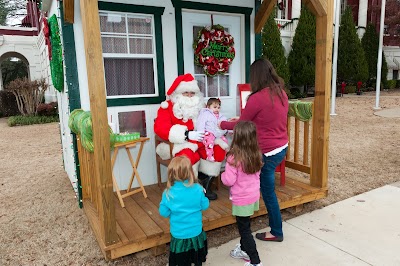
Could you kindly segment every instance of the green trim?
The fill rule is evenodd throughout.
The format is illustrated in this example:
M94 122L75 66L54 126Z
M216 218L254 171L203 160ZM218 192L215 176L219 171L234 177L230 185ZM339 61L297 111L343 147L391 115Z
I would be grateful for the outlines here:
M250 79L250 59L251 61L250 54L250 15L247 15L246 13L245 18L245 71L246 83L248 83Z
M255 33L255 59L258 59L262 57L262 44L261 33L257 33L256 35ZM255 7L256 15L259 9L261 4L261 0L255 0Z
M180 8L176 8L175 11L175 17L176 37L177 59L178 75L180 75L184 74L184 64L183 45L183 41L182 22L182 9ZM174 5L174 0L172 2Z
M149 6L148 6L129 4L113 3L100 1L99 0L98 5L99 10L111 11L115 11L127 13L139 13L152 14L160 16L163 15L165 7Z
M232 6L213 4L202 3L196 2L176 0L171 0L175 10L176 41L177 47L177 53L178 75L184 74L183 42L182 25L182 8L206 11L211 11L227 13L241 14L245 14L245 60L246 68L245 66L246 83L249 79L250 57L250 16L252 12L253 8Z
M80 91L79 86L77 66L74 33L73 24L67 23L64 22L63 6L61 2L60 9L61 19L60 17L63 38L62 38L64 50L64 62L66 70L65 72L66 78L66 82L68 90L68 98L70 111L81 108ZM72 145L75 163L75 168L77 180L78 200L79 207L82 208L83 207L82 198L82 190L80 172L80 167L78 154L77 143L76 135L71 132L73 145Z
M182 9L182 8L198 10L208 11L212 11L228 13L242 14L249 15L252 13L253 8L243 7L233 6L214 4L212 4L196 2L177 0L172 0L172 3L176 10L177 9Z
M158 104L165 100L165 82L164 63L163 46L162 25L162 21L161 17L164 12L164 7L149 6L104 2L98 1L99 10L110 11L115 11L127 13L139 13L152 14L154 15L155 35L156 50L158 91L159 96L155 97L147 97L127 98L107 99L107 107L122 106L138 105L151 104Z

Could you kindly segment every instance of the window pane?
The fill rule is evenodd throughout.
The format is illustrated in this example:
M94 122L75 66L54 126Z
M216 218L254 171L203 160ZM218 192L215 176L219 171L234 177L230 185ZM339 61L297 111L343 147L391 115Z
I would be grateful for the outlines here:
M103 53L127 53L127 42L126 38L108 37L102 37L102 45Z
M197 79L198 85L199 87L201 92L205 95L206 95L205 92L205 78L207 77L203 76L195 76L196 81Z
M152 39L146 39L134 38L130 38L129 41L130 53L133 54L153 54L152 43Z
M207 77L207 81L208 93L207 97L218 97L218 77Z
M104 62L106 85L107 96L128 95L155 94L154 73L153 66L153 59L128 59L104 58Z
M195 65L194 70L194 74L204 74L204 71L202 67L201 66Z
M219 76L220 82L220 96L229 96L229 75L221 75Z
M140 136L143 137L147 137L145 111L132 111L130 112L122 112L118 113L119 127L119 132L122 133L127 133L140 132Z
M128 15L128 32L131 34L147 34L151 35L152 33L152 26L151 21L152 21L151 17L140 18L134 17L129 17Z
M125 16L118 14L113 14L109 13L111 14L100 14L100 28L101 32L118 33L126 33L126 29Z

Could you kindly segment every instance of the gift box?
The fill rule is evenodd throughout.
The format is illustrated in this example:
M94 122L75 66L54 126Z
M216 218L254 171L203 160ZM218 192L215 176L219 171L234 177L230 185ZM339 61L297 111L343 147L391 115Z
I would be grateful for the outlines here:
M116 142L127 142L139 139L140 137L140 133L138 132L132 132L134 133L124 134L116 134Z

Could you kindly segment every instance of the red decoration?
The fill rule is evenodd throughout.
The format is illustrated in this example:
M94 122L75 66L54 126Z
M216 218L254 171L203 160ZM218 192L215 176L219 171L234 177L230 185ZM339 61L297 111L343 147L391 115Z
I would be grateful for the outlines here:
M45 44L46 44L48 48L48 52L49 60L53 59L52 58L52 52L50 40L50 31L48 21L45 17L42 18L43 26L43 31L45 38Z
M210 27L205 27L201 29L196 40L194 42L193 47L194 49L195 63L200 66L203 67L204 71L207 76L214 76L218 74L223 74L229 71L229 66L232 62L235 56L234 41L233 37L229 33L224 30L223 26L219 25L213 25Z
M279 10L284 10L285 8L283 1L282 1L278 3L278 6Z

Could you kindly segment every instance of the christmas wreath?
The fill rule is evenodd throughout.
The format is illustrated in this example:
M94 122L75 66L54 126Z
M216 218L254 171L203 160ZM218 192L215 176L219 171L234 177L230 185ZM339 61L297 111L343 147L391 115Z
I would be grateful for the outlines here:
M50 28L50 37L52 56L50 63L51 76L54 88L61 92L63 91L64 85L63 59L62 58L62 48L61 44L60 35L57 18L55 14L48 19L48 23Z
M197 37L194 42L193 46L195 59L194 60L196 65L203 67L204 73L208 76L215 76L218 74L223 74L229 71L229 66L232 62L235 57L234 40L232 36L227 32L225 31L223 26L219 25L213 25L210 27L205 27L200 30Z

